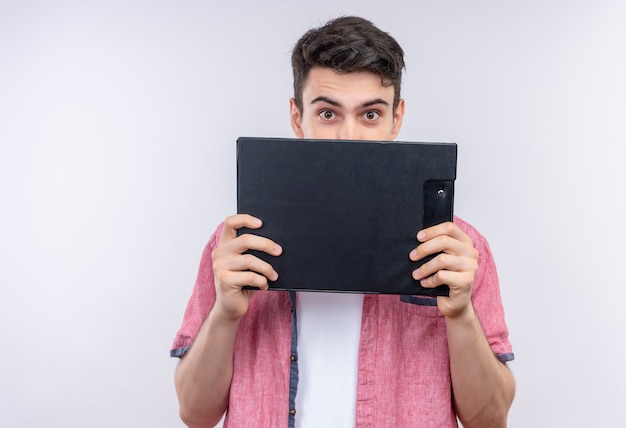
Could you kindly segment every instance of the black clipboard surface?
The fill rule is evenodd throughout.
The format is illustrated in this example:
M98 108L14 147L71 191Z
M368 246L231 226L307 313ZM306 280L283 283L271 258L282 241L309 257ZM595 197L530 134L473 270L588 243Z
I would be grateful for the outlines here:
M446 295L450 292L447 286L425 289L410 274L425 261L412 262L407 255L418 244L415 234L424 227L453 220L454 181L456 177L457 147L455 143L428 143L385 141L320 140L240 137L237 141L237 212L253 215L263 220L263 225L259 230L240 229L238 233L252 233L270 238L283 247L283 252L278 258L256 250L251 252L271 264L279 275L279 280L270 283L270 289L395 294Z

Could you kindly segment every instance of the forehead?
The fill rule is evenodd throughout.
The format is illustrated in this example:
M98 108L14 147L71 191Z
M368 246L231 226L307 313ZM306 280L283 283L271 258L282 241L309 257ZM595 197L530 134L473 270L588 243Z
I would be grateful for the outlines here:
M359 104L365 103L377 98L385 100L391 105L394 97L394 87L390 85L384 86L380 75L367 71L358 71L346 73L339 73L332 69L320 67L315 67L310 70L303 87L303 104L307 104L316 98L321 97L327 97L336 101L342 104L350 104L354 103Z

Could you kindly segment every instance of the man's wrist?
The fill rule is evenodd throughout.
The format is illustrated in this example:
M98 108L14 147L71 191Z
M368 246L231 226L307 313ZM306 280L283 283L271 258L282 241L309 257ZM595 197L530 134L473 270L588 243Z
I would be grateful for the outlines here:
M211 310L208 316L209 322L215 326L230 327L237 327L242 317L231 311L226 310L217 303Z
M444 314L444 316L448 325L454 324L455 325L470 325L476 321L476 313L471 302L466 307L459 311L451 315Z

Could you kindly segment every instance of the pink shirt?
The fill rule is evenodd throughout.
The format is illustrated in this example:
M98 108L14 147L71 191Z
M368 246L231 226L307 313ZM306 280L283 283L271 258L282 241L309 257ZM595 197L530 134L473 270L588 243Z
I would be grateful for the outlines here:
M437 307L435 298L416 296L364 295L359 351L356 417L356 427L377 427L381 426L458 427L453 407L445 321ZM293 406L297 389L297 356L295 328L295 314L289 292L281 291L257 292L239 326L234 353L234 371L230 394L230 401L224 427L292 427L297 414ZM480 256L472 297L474 307L493 351L501 361L511 361L513 356L504 317L495 265L487 241L471 225L455 217L455 223L471 237ZM219 241L222 228L220 224L203 252L197 280L186 310L182 325L173 343L172 356L182 356L191 344L215 301L215 293L211 254Z

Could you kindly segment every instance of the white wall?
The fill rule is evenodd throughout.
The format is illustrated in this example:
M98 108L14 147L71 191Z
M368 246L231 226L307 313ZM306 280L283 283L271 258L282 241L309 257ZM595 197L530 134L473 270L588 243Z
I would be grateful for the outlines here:
M386 1L245 2L103 1L0 2L0 339L0 425L28 427L180 426L172 379L176 361L167 356L194 281L201 250L216 224L234 209L234 140L239 135L291 136L286 108L291 89L289 50L303 31L339 14L362 14L393 34L406 49L408 68L403 91L409 105L401 139L455 141L460 145L456 212L488 236L499 267L504 302L517 358L511 365L518 382L518 394L510 415L510 427L579 427L620 425L626 383L624 245L626 240L623 165L626 153L626 4L622 1Z

